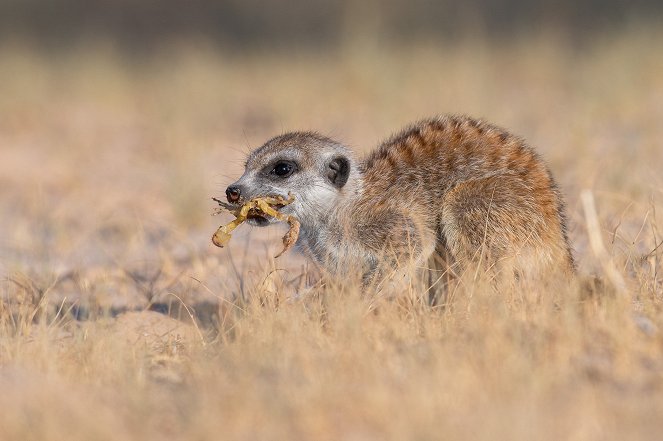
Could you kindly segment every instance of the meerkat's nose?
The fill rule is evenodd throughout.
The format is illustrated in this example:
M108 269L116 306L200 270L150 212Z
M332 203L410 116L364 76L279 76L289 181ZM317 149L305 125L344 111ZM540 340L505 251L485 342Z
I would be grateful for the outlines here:
M240 189L238 186L229 186L226 190L226 192L227 200L232 203L233 202L237 202L239 199L241 194Z

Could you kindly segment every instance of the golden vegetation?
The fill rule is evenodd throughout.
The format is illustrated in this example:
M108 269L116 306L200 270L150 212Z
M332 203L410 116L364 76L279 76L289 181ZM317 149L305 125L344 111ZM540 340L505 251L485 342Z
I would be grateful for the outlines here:
M575 47L551 36L498 45L467 42L460 46L423 44L415 48L310 54L226 55L197 44L172 48L147 60L127 59L103 44L51 55L15 45L0 48L0 268L2 275L0 313L0 439L289 439L446 439L525 440L656 439L663 430L663 202L663 59L655 49L662 36L657 30L640 30ZM241 231L227 249L219 250L208 241L216 222L210 201L241 173L243 154L275 133L296 128L316 129L344 140L358 150L369 150L392 131L420 117L449 112L469 113L508 127L528 139L548 161L566 195L581 282L544 286L526 281L498 292L478 274L468 274L456 285L446 307L430 308L415 289L394 300L348 287L305 290L314 276L295 252L273 261L283 227Z

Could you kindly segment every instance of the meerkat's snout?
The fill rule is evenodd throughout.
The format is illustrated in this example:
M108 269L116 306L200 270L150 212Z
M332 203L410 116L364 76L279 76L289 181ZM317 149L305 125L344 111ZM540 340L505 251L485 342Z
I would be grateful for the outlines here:
M238 202L240 198L241 194L241 190L239 186L231 185L226 190L226 195L228 202L233 203Z

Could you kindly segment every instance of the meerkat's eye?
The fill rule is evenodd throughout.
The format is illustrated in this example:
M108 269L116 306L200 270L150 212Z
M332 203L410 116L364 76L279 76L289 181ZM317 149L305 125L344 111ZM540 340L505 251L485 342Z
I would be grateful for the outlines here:
M292 162L282 161L275 164L273 170L272 168L271 174L275 175L279 177L284 178L289 177L295 170L295 166Z

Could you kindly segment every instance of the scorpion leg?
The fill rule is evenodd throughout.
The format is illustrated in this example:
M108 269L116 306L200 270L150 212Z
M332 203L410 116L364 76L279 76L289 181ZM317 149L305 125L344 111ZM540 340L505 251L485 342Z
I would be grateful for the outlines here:
M215 209L217 211L213 214L215 215L221 212L221 209L224 209L230 212L236 216L239 216L239 214L244 207L245 206L239 206L230 204L223 201L217 198L213 197L212 196L212 200L216 202L216 203L220 206Z
M268 201L262 199L257 201L257 208L261 211L269 216L276 218L278 220L285 221L287 220L287 216L281 213L275 209L270 205Z
M235 220L226 225L219 227L212 237L212 241L216 246L221 247L225 246L229 242L231 238L231 234L230 234L233 230L247 219L248 212L252 208L250 204L244 204L239 211Z
M289 225L289 229L282 239L284 246L283 250L274 257L277 258L293 247L297 240L299 235L300 228L300 224L298 220L291 216L287 216L287 221Z
M292 216L288 216L281 213L269 205L268 201L260 200L258 203L258 208L266 214L282 221L286 221L289 225L289 229L283 238L284 249L274 257L277 258L294 246L298 238L300 227L299 221ZM294 198L290 197L290 203Z

